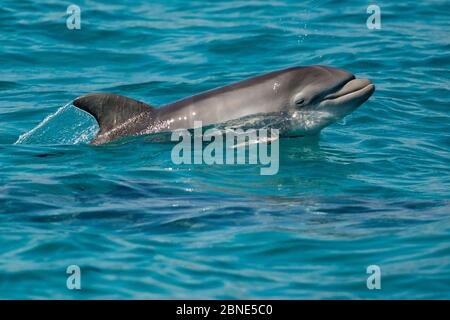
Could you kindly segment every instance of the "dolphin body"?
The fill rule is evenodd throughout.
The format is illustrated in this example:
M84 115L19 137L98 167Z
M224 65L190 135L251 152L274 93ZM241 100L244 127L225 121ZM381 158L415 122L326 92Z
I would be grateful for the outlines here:
M78 97L73 102L74 106L92 115L101 127L91 144L102 144L118 138L171 131L183 128L187 129L194 128L194 121L202 121L203 126L226 123L232 121L250 124L254 128L260 126L280 129L281 136L294 136L315 134L325 127L351 113L368 99L376 88L368 79L356 79L354 75L344 70L332 67L320 66L309 66L307 67L294 67L272 72L192 96L158 108L153 107L137 100L110 93L94 93Z

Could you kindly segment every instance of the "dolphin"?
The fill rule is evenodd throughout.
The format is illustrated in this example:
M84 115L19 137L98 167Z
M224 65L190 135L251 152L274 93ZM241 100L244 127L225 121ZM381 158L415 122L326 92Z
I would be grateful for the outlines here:
M194 128L194 121L200 121L205 126L241 121L255 127L262 126L280 129L280 136L302 136L315 134L325 127L353 112L371 96L375 89L371 81L366 79L358 79L350 72L337 68L317 65L293 67L268 73L182 99L158 108L127 97L110 93L93 93L78 97L73 101L73 105L93 116L99 124L100 129L90 144L102 144L118 138L171 131L182 128L187 129Z

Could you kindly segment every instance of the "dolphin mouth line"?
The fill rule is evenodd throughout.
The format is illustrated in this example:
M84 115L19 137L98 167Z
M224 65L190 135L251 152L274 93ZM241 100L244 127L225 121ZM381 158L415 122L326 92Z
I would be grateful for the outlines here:
M337 91L324 97L323 101L348 98L365 96L371 94L375 88L375 87L371 81L366 79L351 79L346 83Z

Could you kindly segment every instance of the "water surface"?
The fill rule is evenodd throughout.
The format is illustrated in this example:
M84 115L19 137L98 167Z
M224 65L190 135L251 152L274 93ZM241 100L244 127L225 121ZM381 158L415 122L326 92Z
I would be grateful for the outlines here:
M66 29L66 5L53 1L4 1L0 10L0 122L0 298L283 298L292 299L331 298L450 298L450 182L449 43L448 1L377 1L382 13L382 30L369 30L366 25L368 1L133 1L76 1L81 9L81 30ZM325 129L318 139L283 139L280 144L280 172L274 176L261 176L259 166L173 165L170 156L172 145L139 139L97 147L85 144L96 128L91 118L74 110L66 110L42 122L76 97L89 92L104 91L125 95L159 106L184 97L262 73L292 66L320 64L345 68L360 77L370 78L378 88L373 97L350 117ZM66 268L74 263L82 269L82 291L66 289ZM382 290L366 289L366 267L377 264L382 270ZM40 130L29 132L41 123Z

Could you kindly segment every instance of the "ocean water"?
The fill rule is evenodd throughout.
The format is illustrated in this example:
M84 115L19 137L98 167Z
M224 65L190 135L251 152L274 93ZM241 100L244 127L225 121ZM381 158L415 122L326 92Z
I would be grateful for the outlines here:
M60 298L65 299L223 298L350 299L450 299L450 130L449 87L450 43L449 2L444 0L408 1L109 1L75 1L81 10L81 30L69 30L66 26L68 1L3 1L0 11L0 299ZM260 166L174 165L170 158L172 143L154 143L143 137L96 147L86 143L96 130L93 119L67 105L76 97L89 92L103 91L126 95L158 106L209 89L277 69L314 64L336 66L372 80L378 88L369 101L344 120L325 128L318 138L280 139L280 172L273 176L260 176ZM68 290L66 268L75 264L81 269L81 290ZM367 267L373 265L381 267L381 290L367 289ZM381 8L381 30L367 29L368 5L375 4Z

